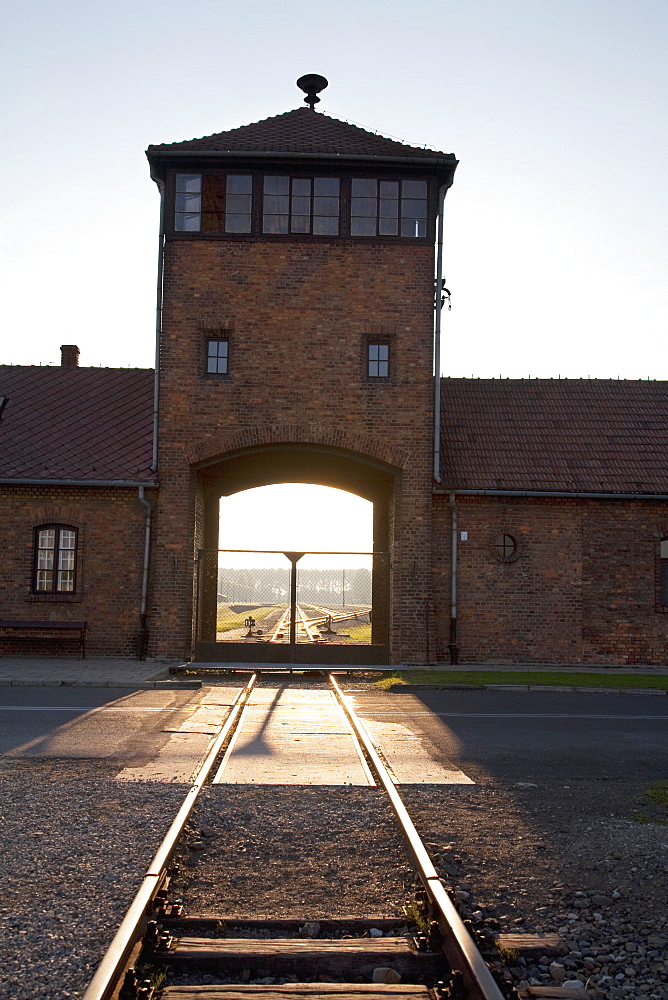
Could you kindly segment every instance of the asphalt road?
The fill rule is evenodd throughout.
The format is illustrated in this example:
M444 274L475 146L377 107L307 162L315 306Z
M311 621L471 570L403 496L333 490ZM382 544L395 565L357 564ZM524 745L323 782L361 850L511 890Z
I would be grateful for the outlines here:
M506 781L534 781L547 778L656 780L668 777L668 697L655 696L542 692L426 691L402 694L354 692L355 707L364 718L400 723L421 736L425 750L439 760L460 768L475 781L490 777Z
M355 691L352 699L363 718L400 725L419 736L425 754L442 764L459 768L476 781L491 777L506 781L534 781L542 779L625 779L650 782L668 776L668 697L543 692L433 691L405 694ZM209 701L229 705L231 693L222 689L137 691L57 687L53 688L0 688L0 753L12 756L91 759L104 758L137 765L153 759L173 733L188 729L189 721Z
M178 728L199 703L201 692L196 690L142 690L132 694L128 689L44 687L0 687L0 754L27 757L95 759L110 758L125 763L150 759L168 738L168 732Z

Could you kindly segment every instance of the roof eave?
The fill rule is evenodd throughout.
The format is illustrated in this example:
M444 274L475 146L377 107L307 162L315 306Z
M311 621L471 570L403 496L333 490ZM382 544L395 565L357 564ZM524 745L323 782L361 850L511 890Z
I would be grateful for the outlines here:
M135 480L115 479L105 480L62 478L58 479L54 478L0 477L0 485L55 486L88 487L96 487L130 488L145 487L155 488L159 485L156 479L148 480Z
M432 491L434 495L446 495L486 497L541 498L552 499L578 499L664 501L668 501L668 493L658 493L611 491L555 490L482 488L435 487Z
M150 162L165 159L221 159L225 158L248 159L322 160L331 160L335 162L376 162L439 167L448 166L454 170L459 162L453 154L436 154L432 156L411 156L318 152L275 151L269 150L258 151L228 150L163 150L149 147L145 153Z

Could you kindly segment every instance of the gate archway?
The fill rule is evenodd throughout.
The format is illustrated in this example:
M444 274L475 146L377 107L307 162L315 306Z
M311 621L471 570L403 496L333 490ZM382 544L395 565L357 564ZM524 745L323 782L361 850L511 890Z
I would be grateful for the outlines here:
M198 552L195 603L195 659L208 662L389 663L392 598L391 552L393 547L394 502L398 469L368 457L321 445L285 444L251 448L207 461L197 468L197 495L195 519L195 539ZM217 641L217 609L219 509L220 498L249 489L279 483L305 483L337 488L360 496L373 503L373 541L371 601L372 638L368 645L304 644L237 641Z

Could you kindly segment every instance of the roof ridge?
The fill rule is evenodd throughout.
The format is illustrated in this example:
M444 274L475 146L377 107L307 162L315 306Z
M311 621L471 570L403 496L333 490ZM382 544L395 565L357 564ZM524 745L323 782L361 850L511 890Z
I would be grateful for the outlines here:
M146 149L149 156L169 152L218 152L254 153L290 152L297 153L305 151L322 155L343 155L402 156L410 154L429 158L439 156L454 160L454 156L423 145L412 145L402 139L389 136L356 123L304 107L299 107L270 117L204 136L167 143L152 144Z

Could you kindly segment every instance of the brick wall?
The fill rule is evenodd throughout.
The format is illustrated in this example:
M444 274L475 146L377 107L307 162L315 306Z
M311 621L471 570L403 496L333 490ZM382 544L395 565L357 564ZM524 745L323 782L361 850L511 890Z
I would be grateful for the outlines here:
M136 489L6 486L0 488L0 545L3 556L0 562L0 613L2 617L21 619L87 620L89 625L86 642L88 655L135 656L137 648L143 556L145 512L137 497ZM78 572L76 593L72 595L34 595L32 591L34 527L48 523L62 523L78 528ZM21 644L13 648L3 642L3 651L72 654L74 646L49 643L43 647ZM155 503L155 491L147 491L146 498Z
M584 535L587 543L583 548L583 648L585 657L593 662L610 661L633 664L667 664L668 658L668 609L661 609L659 581L660 577L659 556L661 539L668 537L668 504L645 502L621 503L615 502L607 504L584 504L583 509Z
M426 623L430 578L433 248L421 246L391 246L342 240L330 244L302 241L172 239L166 246L163 334L161 348L160 501L154 625L159 638L155 652L188 655L191 641L192 591L197 481L192 468L243 447L286 443L326 444L357 456L386 462L397 470L393 562L393 657L418 662L426 659ZM377 335L391 339L393 377L388 384L365 380L365 338ZM224 379L205 376L205 339L219 335L230 337L230 378Z
M458 639L460 662L515 663L667 663L668 619L658 605L659 541L668 535L668 505L657 503L612 501L470 498L457 497L459 531L468 531L468 540L459 542L458 571ZM447 496L434 497L434 608L437 630L437 659L448 661L450 606L450 543L451 515ZM495 539L504 532L518 540L516 559L501 563L496 554Z

